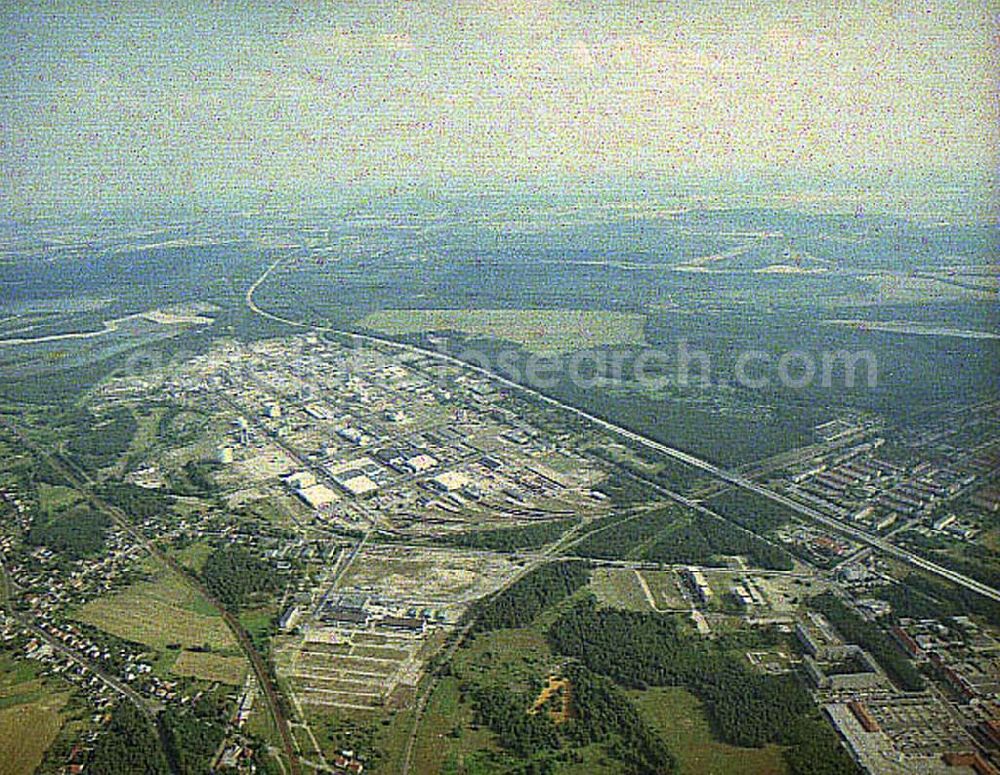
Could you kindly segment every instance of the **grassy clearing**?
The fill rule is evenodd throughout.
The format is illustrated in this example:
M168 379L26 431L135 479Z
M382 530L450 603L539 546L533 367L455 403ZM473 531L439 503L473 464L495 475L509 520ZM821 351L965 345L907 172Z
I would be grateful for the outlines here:
M58 485L51 485L43 482L39 484L38 491L40 508L45 511L54 511L64 507L70 506L80 501L83 496L76 490L72 488Z
M174 559L181 565L195 572L200 572L204 565L213 548L210 544L202 542L197 542L177 551L173 552Z
M425 773L465 772L472 758L481 750L497 750L493 733L486 729L470 730L473 714L471 706L461 702L458 681L453 676L440 680L427 704L413 752L412 767L414 772Z
M204 598L189 587L174 572L162 571L153 581L139 582L120 592L91 601L77 611L75 618L119 637L157 648L163 648L170 644L179 644L184 647L207 646L213 649L235 648L235 641L221 618Z
M572 702L572 688L570 682L566 679L550 675L532 706L527 712L533 714L540 712L554 696L558 696L559 700L556 708L549 708L548 714L556 724L563 723L571 718Z
M437 331L456 331L470 336L494 338L512 342L531 352L549 354L574 351L603 346L641 344L644 340L645 315L592 310L406 310L380 310L362 319L361 325L379 333L397 335Z
M23 660L16 660L8 653L0 652L0 708L34 701L44 694L44 688L38 677L40 664Z
M761 749L740 748L719 742L712 737L711 730L700 701L684 689L671 687L667 688L655 688L640 692L629 692L633 700L646 720L657 730L672 752L677 756L681 771L687 775L740 775L751 772L757 775L781 775L787 771L779 746L771 745Z
M126 452L122 457L122 469L126 469L129 462L140 460L151 451L157 440L158 431L160 420L166 412L166 408L154 407L148 413L136 415L137 428Z
M518 629L500 630L478 635L465 647L456 652L453 663L456 676L481 676L481 683L493 683L511 686L518 685L525 689L535 687L540 679L554 670L558 662L553 656L540 629Z
M271 624L276 614L274 605L268 605L257 608L249 609L241 612L239 616L240 622L252 638L259 640L268 636L271 629Z
M634 571L630 569L606 568L598 568L593 571L590 588L600 604L621 609L635 611L648 612L652 609Z
M62 720L58 710L64 701L52 699L44 703L30 703L22 704L0 710L0 775L29 775L34 772L41 762L45 752L55 739L62 724Z
M246 676L248 666L246 661L241 657L222 656L215 653L182 651L170 670L177 675L193 677L208 681L213 681L238 686L242 684Z
M684 598L679 586L680 580L677 574L672 571L651 571L645 570L641 572L648 585L658 607L662 609L687 609L691 606Z

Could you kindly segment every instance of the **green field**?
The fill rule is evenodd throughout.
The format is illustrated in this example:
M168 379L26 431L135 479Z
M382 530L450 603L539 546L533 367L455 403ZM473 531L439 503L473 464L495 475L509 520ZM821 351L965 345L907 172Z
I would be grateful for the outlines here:
M246 675L248 666L246 660L241 657L226 656L205 652L182 651L172 666L171 671L177 675L193 677L208 681L213 681L233 685L242 685Z
M0 654L0 775L29 775L37 768L45 752L55 739L63 723L61 711L70 696L66 693L53 691L38 674L41 665L23 660L14 660L7 654Z
M628 610L647 612L651 610L648 600L634 571L630 569L608 568L598 568L593 571L590 589L601 605Z
M0 710L0 762L0 775L31 775L39 765L45 752L52 743L58 733L62 723L58 710L58 703L50 702L45 704L35 703L22 704Z
M633 701L647 721L655 728L678 759L683 775L742 775L747 772L756 775L781 775L787 771L779 748L773 744L761 749L741 748L721 743L714 739L700 700L683 688L669 687L630 692Z
M123 591L102 597L87 603L76 612L75 618L121 638L158 648L173 644L184 646L206 646L216 649L235 648L235 641L221 618L204 598L189 587L174 572L162 571L151 581L137 582Z
M41 482L38 487L39 504L42 510L51 512L62 508L70 506L80 501L83 496L76 490L72 488L63 486L49 484Z
M172 552L173 558L181 565L196 572L200 572L213 549L211 545L205 542L197 542L178 550Z
M362 326L376 332L393 336L439 331L453 331L474 337L487 337L511 342L533 353L552 354L577 351L602 346L642 344L644 340L645 315L594 310L545 310L533 309L511 310L416 310L396 309L379 311L369 315L360 322Z
M416 773L434 773L465 772L477 757L477 752L485 750L498 750L493 733L486 729L470 729L473 715L471 705L460 703L458 680L452 676L440 680L434 689L421 721L420 732L414 745L412 767Z

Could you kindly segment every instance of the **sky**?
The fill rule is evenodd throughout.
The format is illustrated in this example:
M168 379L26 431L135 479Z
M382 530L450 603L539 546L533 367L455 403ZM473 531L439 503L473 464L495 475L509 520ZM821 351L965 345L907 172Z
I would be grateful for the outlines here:
M279 197L404 181L494 183L534 180L669 179L673 176L791 174L817 179L863 175L890 177L912 171L995 174L1000 113L997 88L999 7L997 3L846 0L690 2L513 0L269 3L181 0L139 4L122 2L6 2L0 12L4 45L0 49L0 198L10 210L252 196Z

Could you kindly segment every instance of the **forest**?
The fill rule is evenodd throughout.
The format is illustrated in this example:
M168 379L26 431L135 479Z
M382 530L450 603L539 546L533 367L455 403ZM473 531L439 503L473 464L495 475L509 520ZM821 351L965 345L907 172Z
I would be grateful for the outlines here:
M105 500L121 509L131 518L140 521L147 518L160 515L169 510L174 501L172 497L159 491L124 482L107 482L100 486L98 492Z
M754 748L773 742L791 747L786 758L803 775L817 771L809 766L814 754L803 755L802 746L821 753L830 773L854 773L857 768L839 745L832 730L820 721L810 696L796 675L764 675L753 672L742 658L725 650L723 645L697 639L684 632L676 619L659 615L597 608L594 599L583 600L561 615L550 627L547 638L555 652L577 659L590 670L629 688L644 689L650 686L682 686L703 701L715 734L725 743Z
M755 533L766 533L786 523L797 520L795 514L784 506L777 504L765 497L737 488L731 488L710 500L706 505L723 517Z
M720 519L703 515L672 530L667 531L643 552L643 559L670 564L690 563L699 564L721 564L717 558L724 555L741 555L746 557L753 566L778 570L790 570L793 566L793 559L785 550Z
M186 709L169 708L163 712L160 719L164 732L163 737L165 750L172 769L181 775L199 775L210 770L212 761L225 735L225 717L224 708L219 708L210 694L205 694Z
M66 415L71 427L67 430L66 451L75 462L85 469L90 470L102 468L117 462L127 450L137 429L137 422L131 411L120 406L98 417L85 410L74 411Z
M792 558L786 551L719 518L685 512L678 507L668 506L626 521L618 515L603 518L592 525L598 530L573 547L573 553L582 556L606 559L616 559L630 557L668 564L686 564L725 565L721 557L727 555L744 555L754 566L787 571L793 567ZM599 529L620 522L610 529Z
M677 509L672 507L656 509L624 521L621 515L612 515L596 521L591 525L593 532L573 547L573 553L580 556L604 559L617 559L627 557L642 544L651 540L659 533L676 522L678 515Z
M445 536L442 540L455 546L494 551L511 551L528 548L538 548L556 540L574 524L575 520L556 520L510 528L468 531Z
M883 586L873 590L873 596L886 600L891 604L896 617L935 618L942 616L980 615L994 626L1000 627L1000 604L963 587L941 583L920 573L914 572L907 575L903 583Z
M557 725L546 712L527 713L533 695L511 692L507 687L493 686L477 689L473 694L477 722L491 728L503 748L525 761L525 772L552 772L552 759L537 756L551 751L564 750L561 760L571 760L570 748L600 744L609 756L621 764L623 775L671 775L677 771L676 760L664 743L621 690L610 681L580 665L570 665L564 677L568 680L572 698L571 717Z
M170 489L175 495L201 497L210 497L218 493L218 486L210 475L214 464L191 460L183 465L170 479Z
M242 546L224 546L213 551L206 560L201 572L202 578L210 593L231 610L236 611L257 595L267 592L273 592L280 588L281 578L267 563L254 556Z
M566 672L572 691L573 717L565 724L565 733L582 745L603 743L609 754L626 765L626 772L664 775L678 771L676 760L659 736L642 717L634 705L614 683L580 665L571 665Z
M521 627L531 623L542 610L559 602L572 594L589 581L589 567L578 560L545 564L529 573L508 588L483 601L473 610L476 617L475 631L484 632L498 629Z
M130 702L122 701L114 708L109 726L98 738L88 766L88 771L105 775L166 775L170 770L154 725Z
M36 513L25 539L29 545L44 546L71 560L77 560L97 554L103 549L107 531L110 526L110 519L105 515L92 509L85 504L79 504L54 513L42 512Z

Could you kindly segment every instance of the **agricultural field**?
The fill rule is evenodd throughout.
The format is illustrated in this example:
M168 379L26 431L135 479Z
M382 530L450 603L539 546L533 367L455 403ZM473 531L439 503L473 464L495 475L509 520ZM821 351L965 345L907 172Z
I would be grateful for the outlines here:
M102 597L87 603L76 611L75 618L118 637L160 649L170 644L178 644L183 647L202 646L217 649L235 648L235 641L224 623L207 601L190 588L173 572L161 571L152 580L135 583L123 591Z
M370 314L361 321L362 326L379 333L394 336L439 331L454 331L473 337L486 337L508 341L536 354L553 355L604 346L624 346L644 343L645 315L597 310L474 310L423 310L387 309Z
M182 651L170 670L177 675L192 677L207 681L212 681L237 686L243 684L249 666L243 657L227 656L206 652Z
M31 775L40 763L45 752L55 739L63 722L58 713L61 702L51 699L46 702L35 702L16 705L0 709L0 750L3 754L0 758L0 775Z
M700 701L686 690L676 687L659 687L630 693L634 702L644 717L657 731L678 759L683 775L739 775L750 772L760 775L783 775L787 770L779 747L772 745L761 748L742 748L721 743L714 739Z
M25 661L14 661L3 653L0 658L0 743L0 775L30 775L37 767L46 751L55 739L64 722L62 710L69 698L69 692L58 692L46 684L46 679L38 677L35 664Z

